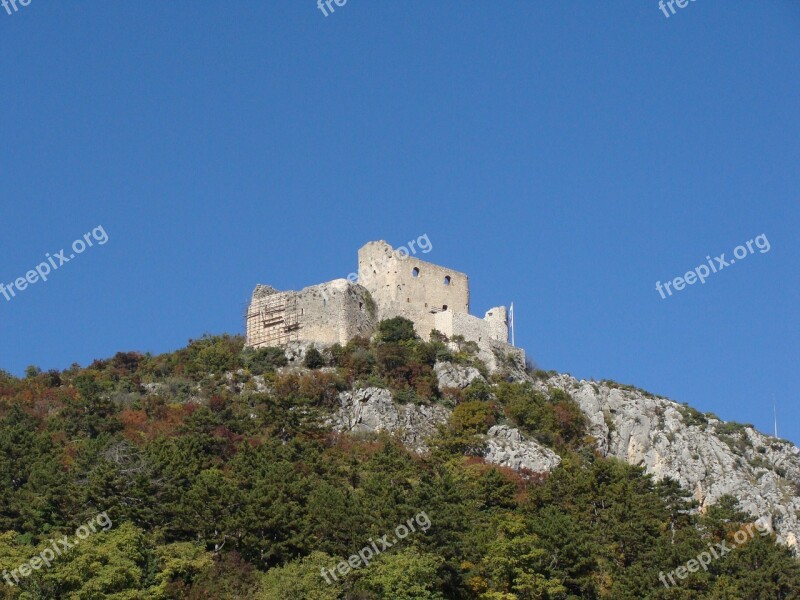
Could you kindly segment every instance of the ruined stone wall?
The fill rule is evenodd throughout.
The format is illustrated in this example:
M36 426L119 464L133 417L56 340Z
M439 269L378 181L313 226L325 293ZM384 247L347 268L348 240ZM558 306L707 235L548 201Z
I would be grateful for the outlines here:
M436 329L451 339L455 336L460 335L467 341L476 342L479 348L478 357L486 364L490 371L511 366L516 369L525 370L525 351L508 344L509 333L507 309L501 306L493 308L487 311L483 319L471 315L446 311L435 315L435 323Z
M465 340L479 342L486 340L492 340L504 343L508 343L508 334L507 313L505 307L496 307L487 311L486 316L482 319L478 317L462 313L456 313L448 310L435 315L435 328L449 338L458 335L463 336Z
M295 342L309 342L323 344L346 343L355 336L372 336L379 320L402 316L412 321L418 334L427 341L432 330L437 329L450 338L457 335L478 343L482 358L494 365L512 360L524 363L524 352L509 345L506 307L497 307L489 310L483 319L469 315L469 281L466 274L426 262L406 254L398 254L386 241L369 242L359 250L359 284L341 279L295 291L281 292L269 286L256 286L247 317L247 345L253 347L280 346L285 347Z
M290 326L287 317L291 318L292 310L286 311L287 305L292 306L292 292L281 292L270 286L260 285L255 287L246 317L246 345L256 348L270 346L280 346L297 339L295 323Z
M301 325L300 340L330 344L335 343L345 344L355 336L371 336L377 324L377 312L367 290L361 286L343 279L338 279L327 283L306 288L297 293Z
M343 279L333 281L295 291L280 292L268 286L256 286L247 315L246 344L251 347L284 346L291 342L314 342L322 344L345 343L355 336L371 336L377 322L377 313L366 289Z
M399 256L389 244L383 241L368 243L359 250L359 284L369 290L378 307L379 319L403 316L414 322L417 333L424 339L428 339L431 331L435 326L435 315L443 310L467 315L469 311L469 282L466 274L426 262L411 256Z

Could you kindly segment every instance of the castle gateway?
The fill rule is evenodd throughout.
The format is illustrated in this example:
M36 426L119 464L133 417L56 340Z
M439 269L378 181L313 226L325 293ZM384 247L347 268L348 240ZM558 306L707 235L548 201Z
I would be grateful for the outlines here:
M297 291L279 291L270 286L257 285L247 312L246 345L255 348L272 346L283 347L292 342L314 343L319 345L344 344L356 336L370 337L380 320L401 316L412 321L418 334L427 341L434 329L451 338L458 336L477 343L482 357L491 368L506 359L524 364L524 351L508 344L509 327L506 306L491 308L482 319L469 314L469 281L466 274L433 264L396 251L385 241L368 242L358 253L358 284L341 278Z

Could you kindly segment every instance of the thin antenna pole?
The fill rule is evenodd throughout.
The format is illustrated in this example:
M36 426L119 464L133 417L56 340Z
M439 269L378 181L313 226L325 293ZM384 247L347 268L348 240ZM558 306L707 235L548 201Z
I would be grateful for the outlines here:
M778 438L777 414L776 409L775 395L773 392L773 404L774 426L774 438Z
M514 318L514 304L512 300L510 307L510 311L511 331L511 338L512 336L511 345L515 347L515 330L514 325L515 327Z

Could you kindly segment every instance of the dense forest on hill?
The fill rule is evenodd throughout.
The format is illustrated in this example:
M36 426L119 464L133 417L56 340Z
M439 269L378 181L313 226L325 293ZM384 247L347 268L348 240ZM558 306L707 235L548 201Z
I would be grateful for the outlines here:
M0 373L0 599L171 599L460 599L493 600L800 599L800 563L768 533L751 535L740 545L735 536L754 521L730 497L699 515L688 494L671 481L654 482L642 469L598 456L578 405L563 391L540 392L529 383L486 372L467 345L419 341L407 321L384 321L375 340L355 339L346 346L308 352L301 365L288 365L281 349L244 350L241 336L206 336L173 353L154 356L131 352L58 372L30 367L24 379ZM342 391L368 386L390 388L397 403L438 403L452 409L450 420L430 442L429 453L416 455L390 436L336 434L325 424ZM488 465L481 457L481 436L494 423L510 423L559 453L563 463L548 475ZM462 389L439 390L433 367L437 360L477 366L489 378ZM733 549L667 588L664 576L722 543ZM371 548L370 563L352 567L345 562L365 548ZM51 563L33 566L37 555ZM58 545L66 535L74 547Z

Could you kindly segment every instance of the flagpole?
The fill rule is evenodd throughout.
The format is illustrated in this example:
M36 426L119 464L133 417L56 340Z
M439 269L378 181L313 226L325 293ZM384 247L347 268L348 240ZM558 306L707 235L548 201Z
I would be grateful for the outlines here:
M514 304L512 300L510 307L510 311L511 331L511 345L515 347L515 332L514 325L515 327L514 318Z
M778 438L777 416L775 399L775 395L773 392L773 405L774 427L774 438Z

